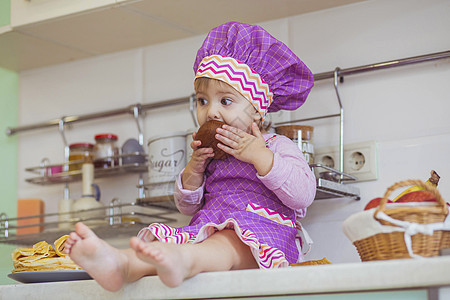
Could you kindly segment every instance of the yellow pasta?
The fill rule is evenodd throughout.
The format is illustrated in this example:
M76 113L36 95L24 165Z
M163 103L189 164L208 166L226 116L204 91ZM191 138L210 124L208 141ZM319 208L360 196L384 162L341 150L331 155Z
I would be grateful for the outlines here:
M294 263L290 265L292 266L302 266L315 265L332 264L328 259L324 257L320 260L315 260L307 261L300 263Z
M70 270L81 270L81 268L74 263L67 254L64 253L64 245L68 235L64 235L54 242L54 247L43 241L37 243L30 248L20 248L13 251L12 256L13 264L14 268L13 273L21 272L40 271Z

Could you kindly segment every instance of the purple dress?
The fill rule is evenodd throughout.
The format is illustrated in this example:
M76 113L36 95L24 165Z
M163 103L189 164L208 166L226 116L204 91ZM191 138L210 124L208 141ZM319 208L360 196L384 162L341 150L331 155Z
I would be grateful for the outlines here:
M212 160L205 173L206 177L204 192L204 203L202 207L193 217L189 225L181 228L175 228L159 223L155 223L146 228L142 229L138 235L142 240L151 241L157 239L164 242L181 243L197 243L203 241L217 231L225 229L233 229L244 244L249 246L255 259L261 268L269 268L284 267L299 260L299 251L296 239L297 234L295 210L285 206L273 192L265 186L257 176L257 172L253 165L241 161L231 156L226 159L220 160Z

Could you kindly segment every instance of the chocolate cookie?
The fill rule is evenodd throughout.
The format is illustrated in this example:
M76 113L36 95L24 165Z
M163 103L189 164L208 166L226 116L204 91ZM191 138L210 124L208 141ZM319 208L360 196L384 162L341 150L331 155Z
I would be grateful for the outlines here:
M215 120L210 120L202 125L199 129L196 135L196 140L200 140L202 144L201 143L201 148L211 147L214 151L214 159L226 159L229 155L216 146L219 142L215 137L216 129L222 127L225 123Z

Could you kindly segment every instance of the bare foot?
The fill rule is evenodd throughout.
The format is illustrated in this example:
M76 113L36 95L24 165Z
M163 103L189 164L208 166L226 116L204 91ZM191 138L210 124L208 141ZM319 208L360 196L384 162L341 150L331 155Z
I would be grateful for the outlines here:
M126 256L121 253L118 249L114 248L96 236L94 232L82 223L77 223L75 227L75 232L71 232L65 244L65 251L75 263L80 266L105 289L111 291L116 291L123 287L126 277L127 271Z
M130 241L130 247L136 251L136 256L143 261L153 265L156 269L158 275L163 283L170 287L175 287L180 285L186 278L191 277L191 260L188 251L183 251L183 245L163 243L158 241L147 243L133 236Z

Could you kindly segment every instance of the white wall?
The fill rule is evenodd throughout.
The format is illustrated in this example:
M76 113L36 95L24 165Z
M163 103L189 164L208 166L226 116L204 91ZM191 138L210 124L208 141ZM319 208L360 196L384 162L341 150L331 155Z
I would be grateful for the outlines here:
M351 214L361 210L369 200L382 195L387 187L398 180L415 178L426 179L431 169L435 169L442 176L440 189L445 199L450 199L450 186L447 182L450 177L450 124L446 115L450 111L449 60L435 62L346 77L340 89L345 111L345 143L374 140L378 143L379 177L377 181L356 184L361 190L362 200L338 199L316 201L311 207L304 222L315 242L310 259L326 257L335 263L357 261L358 257L354 248L341 231L341 222ZM200 36L177 41L20 73L20 125L44 121L60 116L81 114L126 106L135 103L147 103L187 96L192 93L192 66L195 54L205 36ZM449 50L450 2L445 0L421 1L400 0L396 1L375 0L261 24L270 32L289 45L315 73L333 70L337 66L344 68L441 51ZM40 197L46 201L48 213L56 211L56 201L62 197L63 186L36 186L25 182L32 174L25 172L24 168L37 165L44 156L55 162L63 162L62 141L55 128L19 134L19 198ZM136 137L136 127L131 117L116 117L105 121L77 124L67 132L68 142L94 141L93 136L102 131L118 133L120 146L127 138ZM193 126L187 105L148 113L145 123L145 140L154 135L187 129ZM331 79L317 82L305 106L291 115L293 119L337 112L338 106ZM137 195L137 175L126 175L119 178L99 179L104 204L117 195L125 201L132 201ZM315 147L338 144L338 121L329 119L310 123L315 127ZM81 184L71 184L71 195L75 199L81 195ZM289 113L281 113L274 120L290 118Z

